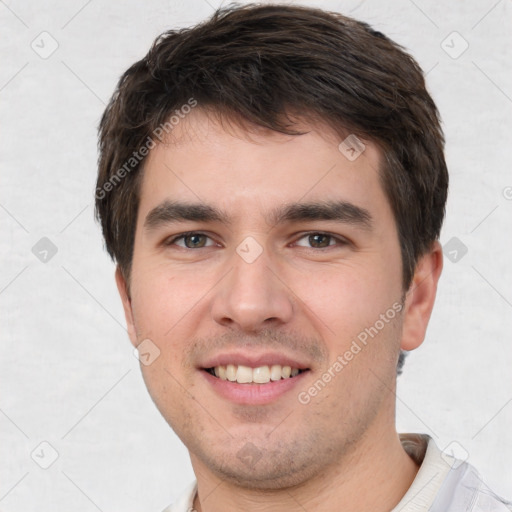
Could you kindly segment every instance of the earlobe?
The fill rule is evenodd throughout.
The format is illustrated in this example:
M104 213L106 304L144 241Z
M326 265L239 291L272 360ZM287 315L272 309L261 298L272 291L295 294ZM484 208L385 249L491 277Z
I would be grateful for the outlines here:
M119 266L117 266L115 276L117 287L122 301L127 327L127 331L132 344L136 347L138 343L136 333L132 310L131 299L126 281Z
M420 258L416 266L414 277L406 296L404 314L401 347L404 350L409 351L418 347L424 340L429 320L435 301L438 281L443 267L443 257L441 245L436 241L432 246L431 250Z

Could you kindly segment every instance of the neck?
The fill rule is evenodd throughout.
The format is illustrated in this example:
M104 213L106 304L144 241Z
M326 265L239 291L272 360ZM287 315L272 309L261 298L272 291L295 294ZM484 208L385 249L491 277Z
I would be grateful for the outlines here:
M327 467L319 474L297 486L275 490L248 489L219 478L213 474L196 458L191 454L191 458L198 485L198 494L194 501L194 509L200 512L225 512L243 510L247 512L280 512L285 509L319 512L338 510L345 512L385 512L391 510L401 499L412 483L419 468L407 454L401 444L393 423L385 429L376 427L375 422L349 453L334 465Z

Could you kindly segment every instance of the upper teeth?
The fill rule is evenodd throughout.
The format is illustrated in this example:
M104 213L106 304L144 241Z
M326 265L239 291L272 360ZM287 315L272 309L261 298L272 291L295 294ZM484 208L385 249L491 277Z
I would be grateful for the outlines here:
M242 365L227 364L214 367L214 371L215 375L223 380L235 381L239 383L266 383L295 376L299 373L299 369L288 366L275 365L269 366L268 365L255 368Z

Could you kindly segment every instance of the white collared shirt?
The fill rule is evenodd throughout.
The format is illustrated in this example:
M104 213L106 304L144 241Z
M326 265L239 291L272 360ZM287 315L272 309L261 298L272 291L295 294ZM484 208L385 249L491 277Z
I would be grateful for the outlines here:
M418 434L400 434L400 439L406 452L421 466L411 486L400 501L391 512L512 512L512 503L507 503L499 498L486 486L478 472L472 466L441 451L429 436ZM166 508L161 512L194 512L193 504L198 484L194 481L174 504Z

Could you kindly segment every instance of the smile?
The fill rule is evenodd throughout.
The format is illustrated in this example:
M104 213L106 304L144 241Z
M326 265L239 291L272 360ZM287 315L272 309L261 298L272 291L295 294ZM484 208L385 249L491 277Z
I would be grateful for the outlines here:
M232 364L221 365L205 369L210 374L224 381L236 382L240 384L264 384L294 377L305 371L291 366L275 364L270 366L266 365L260 366L253 368L249 366Z

